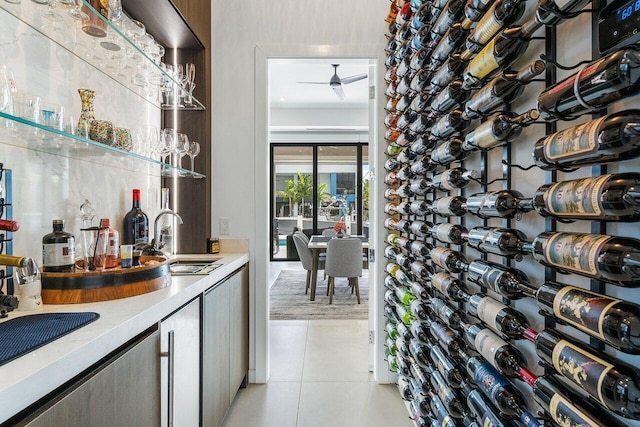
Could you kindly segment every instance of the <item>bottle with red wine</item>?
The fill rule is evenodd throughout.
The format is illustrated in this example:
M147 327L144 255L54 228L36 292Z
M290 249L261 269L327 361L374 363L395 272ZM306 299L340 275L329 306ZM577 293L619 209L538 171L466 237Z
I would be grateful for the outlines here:
M0 219L0 231L2 231L15 232L19 230L19 223L16 221L12 220Z
M511 25L521 18L525 10L526 2L521 0L497 0L484 15L466 40L466 50L462 53L461 57L466 60L470 59L486 45L501 29Z
M470 263L466 272L468 280L479 285L487 288L500 294L504 297L512 299L519 299L524 296L528 296L534 298L536 290L532 287L528 276L521 270L485 260L477 259Z
M526 250L531 250L535 260L546 266L555 268L562 272L569 272L604 281L623 287L640 287L640 240L633 238L570 232L543 232L534 239L530 247L522 248Z
M640 305L576 287L556 282L545 282L534 295L539 307L544 314L552 317L562 323L570 325L606 343L616 349L631 354L640 354Z
M467 345L464 340L459 337L454 331L442 323L433 320L429 325L429 333L442 349L453 358L459 358L459 354L467 350Z
M501 420L499 415L495 413L495 412L491 405L478 390L472 387L469 383L465 383L462 389L462 393L465 394L467 406L474 417L478 422L480 426L507 427Z
M433 393L429 393L431 410L433 414L437 420L438 425L442 427L457 427L457 423L453 418L448 412L445 406L437 395Z
M537 166L546 170L572 170L584 166L637 158L640 154L640 110L627 110L608 115L552 134L537 141L534 147L533 156Z
M465 136L465 140L461 149L469 151L480 150L487 151L495 147L507 144L516 140L524 128L534 123L539 117L537 110L533 109L520 114L511 111L507 111L500 113L479 125Z
M533 198L520 201L522 207L530 210L535 209L541 216L572 220L599 220L623 222L633 222L640 221L640 173L624 173L620 174L611 174L546 184L538 188Z
M461 326L464 322L463 316L456 310L451 307L443 300L439 298L430 298L428 307L427 308L432 318L438 317L440 319L450 328L454 330L460 330Z
M572 120L584 114L599 110L613 102L637 93L640 88L640 51L633 48L624 48L595 61L563 80L545 89L538 97L538 103L537 107L543 120Z
M525 246L529 243L525 234L521 230L496 227L474 227L469 230L467 240L467 244L481 252L494 254L509 258L513 258L517 261L521 261Z
M501 333L509 339L522 339L525 330L529 328L528 320L521 312L498 301L486 295L480 294L468 295L467 306L469 314L478 318L485 324L495 331Z
M491 192L474 194L468 197L463 208L470 213L484 219L491 218L513 218L520 219L522 212L527 212L526 207L520 202L525 198L519 191L510 189L500 190Z
M439 371L435 370L431 370L429 373L429 377L430 383L451 417L458 419L462 419L466 410L466 406L455 391L453 389L446 381Z
M640 371L636 368L610 356L590 348L583 343L568 337L553 329L547 329L537 334L532 334L526 338L535 343L536 352L543 362L552 367L562 376L587 393L598 402L608 409L624 417L639 420L640 416Z
M464 377L458 368L443 351L439 346L432 345L428 351L429 357L438 371L449 385L451 388L461 388L464 383Z
M123 228L121 236L121 244L149 244L149 221L147 215L141 210L140 193L140 189L133 189L132 194L132 208L125 216L123 222Z
M528 84L545 70L545 63L541 60L537 60L518 72L510 71L503 71L474 94L465 104L464 113L465 117L469 119L477 118L490 113L496 110L503 110L506 105L512 103L519 98Z

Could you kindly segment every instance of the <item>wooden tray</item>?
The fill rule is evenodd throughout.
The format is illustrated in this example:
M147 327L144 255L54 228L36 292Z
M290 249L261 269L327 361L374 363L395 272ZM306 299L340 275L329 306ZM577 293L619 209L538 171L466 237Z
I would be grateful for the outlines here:
M45 304L72 304L104 301L134 296L154 291L170 285L171 279L168 261L162 257L140 256L141 266L126 269L116 268L103 271L90 272L80 271L73 273L56 273L42 272L42 299ZM145 265L150 261L158 262Z

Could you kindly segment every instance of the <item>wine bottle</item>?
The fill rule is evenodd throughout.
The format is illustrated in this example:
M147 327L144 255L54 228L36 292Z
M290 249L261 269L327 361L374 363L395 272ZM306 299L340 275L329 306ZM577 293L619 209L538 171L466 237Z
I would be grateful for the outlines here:
M517 229L510 229L498 227L475 227L469 230L467 240L467 244L481 252L499 255L521 261L525 245L529 243L525 234L521 231Z
M619 50L591 63L576 73L550 87L546 88L538 97L537 107L543 120L572 120L583 114L602 109L610 103L636 93L640 87L640 51L632 48Z
M132 204L132 208L125 216L123 221L122 238L122 244L149 244L149 221L147 215L141 210L140 195L140 189L133 189Z
M460 23L454 23L446 32L433 51L430 58L428 67L433 71L436 71L449 57L453 53L459 50L468 35L468 29L463 28Z
M438 371L445 379L450 386L454 388L461 388L464 382L463 376L457 367L444 353L442 349L435 345L431 345L429 352L429 357Z
M392 201L399 200L401 197L398 192L398 189L388 188L385 191L384 195L385 199Z
M390 371L394 372L398 372L397 357L393 355L388 355L386 360L387 360L388 367Z
M470 91L462 88L462 82L458 80L453 81L436 96L432 101L430 105L430 109L432 116L439 117L464 104L469 97Z
M476 179L480 176L478 172L474 170L466 170L465 168L458 167L447 170L440 174L434 176L431 183L432 187L444 191L450 191L465 187L469 184L471 179Z
M393 128L397 127L399 119L401 115L396 113L389 113L385 118L384 122L387 127L393 127Z
M426 304L421 301L416 299L412 301L409 307L412 314L418 321L430 321L429 310Z
M409 268L411 261L408 257L403 254L399 253L391 246L387 246L385 249L384 254L386 258L395 263L399 266L405 268Z
M460 78L468 62L462 59L461 59L459 54L453 54L432 76L429 85L428 93L432 96L436 95L450 83L454 80Z
M399 357L398 360L398 366L401 371L406 372L409 376L410 372L410 363L407 359L411 356L407 345L404 340L400 337L395 339L396 352Z
M490 7L494 0L468 0L466 4L464 13L465 17L461 23L461 27L466 29L470 29L474 22L478 22L482 18L484 14Z
M120 257L119 253L120 249L119 238L119 232L116 230L110 227L110 218L102 218L100 221L100 227L106 227L107 229L108 238L106 252L106 257L105 268L114 268L120 266ZM167 241L166 237L162 241L166 247L168 242L169 243L168 247L171 248L171 243ZM162 234L162 230L159 235L163 236L167 236L167 234Z
M432 8L430 2L425 2L418 8L413 15L411 21L411 25L414 30L417 31L430 21L432 14Z
M410 106L413 101L415 97L415 95L411 94L406 94L399 99L395 105L395 108L396 112L401 113L405 113Z
M410 25L410 22L404 22L398 29L396 32L395 37L398 42L401 43L405 41L409 41L413 40L414 36L414 33Z
M530 209L534 209L543 216L562 219L601 220L624 222L634 222L640 220L640 173L623 173L621 174L610 174L543 185L538 188L533 198L524 200L520 203Z
M428 230L428 234L433 238L438 240L443 243L460 244L467 240L468 230L464 226L450 223L435 224Z
M475 53L480 52L485 45L502 29L514 23L521 18L524 13L526 2L521 0L497 0L484 15L466 40L466 50L462 53L461 57L466 60L470 59Z
M506 427L506 425L500 420L500 416L495 413L489 402L488 403L478 390L473 388L467 383L465 383L462 390L466 397L467 405L470 411L481 426Z
M432 317L436 316L440 319L450 328L454 330L458 330L462 327L459 326L463 323L463 318L461 314L448 305L445 301L439 298L431 298L429 301L429 312L432 313Z
M459 21L464 12L465 0L449 0L446 6L431 28L431 39L429 45L433 50L443 38L448 29L456 22Z
M431 159L427 156L423 156L415 161L410 167L411 171L416 175L425 175L428 173L433 172L436 168L438 166L431 162ZM422 144L422 140L425 138L421 138L416 142L420 141L423 147L428 147L432 146L432 142L428 142L429 146ZM412 146L410 151L414 151L413 146Z
M458 427L455 421L449 413L447 409L438 396L438 395L432 393L429 395L431 408L433 413L437 419L438 423L441 427Z
M464 300L466 295L468 295L468 290L464 282L444 272L439 272L431 277L431 286L436 289L445 296L451 300L456 302Z
M419 216L423 216L431 212L431 207L430 202L423 200L415 200L409 203L409 212Z
M468 267L467 274L467 279L472 282L485 287L499 293L506 298L515 299L519 299L526 295L534 298L536 290L532 288L528 276L521 270L489 261L477 259L471 262Z
M433 74L430 70L424 68L419 70L411 80L409 86L410 90L417 94L425 90L429 86L429 81Z
M483 219L492 218L513 218L520 219L522 212L527 212L526 207L521 205L521 201L525 198L519 191L510 189L505 190L501 190L485 193L477 193L470 196L466 199L466 203L463 208L467 211Z
M460 196L450 196L434 200L432 204L432 212L436 214L444 217L455 216L462 216L466 214L465 205L467 201L464 197Z
M392 320L398 324L402 323L400 319L395 310L395 306L387 303L384 306L384 316L388 319Z
M386 266L386 271L400 283L406 286L410 286L411 282L404 272L401 267L394 263L388 263Z
M534 399L551 417L553 421L559 425L601 427L623 427L627 425L619 421L607 411L602 409L599 405L593 403L588 399L571 391L549 376L542 377L533 377L528 383L532 386Z
M459 419L463 418L466 409L464 405L457 394L438 371L431 370L429 377L430 382L433 388L451 417Z
M410 368L411 375L415 381L417 388L421 394L428 394L432 389L430 381L427 377L431 375L432 370L430 366L425 367L421 367L418 363L411 363ZM418 406L422 409L424 408L423 404Z
M545 63L541 60L537 60L518 72L508 71L503 71L479 90L466 102L464 112L465 117L469 119L478 118L482 115L486 115L496 110L505 109L506 104L510 104L517 100L524 90L525 86L545 70Z
M448 165L453 162L465 159L469 154L471 153L462 149L463 142L461 139L454 137L436 147L431 154L431 161L435 164L444 165Z
M429 361L428 354L429 350L427 346L420 342L415 340L410 343L409 348L412 355L415 361L420 367L425 368L429 367L430 362Z
M12 220L0 219L0 231L2 231L15 232L19 230L19 223L16 221Z
M17 256L2 254L0 254L0 265L4 266L21 267L26 267L29 265L31 258L21 256Z
M388 336L393 339L397 338L399 335L396 328L396 324L390 320L385 321L385 332L386 330Z
M488 296L480 294L469 295L467 307L470 314L476 317L492 329L503 334L510 339L522 339L525 330L530 328L527 318L520 312Z
M440 322L432 321L429 326L430 333L441 347L444 350L453 358L458 358L460 353L465 351L467 346L463 340L452 330Z
M396 174L395 172L395 177L400 181L407 181L416 178L416 174L412 171L410 166L409 165L402 167Z
M430 49L423 48L411 55L410 65L410 69L415 73L419 72L422 69L429 59L430 55ZM411 73L406 73L409 74Z
M413 99L409 108L417 114L422 114L427 108L433 97L426 92L421 92L416 95Z
M570 272L608 282L619 286L630 287L640 287L640 240L624 237L566 232L543 232L534 239L531 249L534 259L546 266L553 267L565 272Z
M66 272L75 272L75 243L74 236L64 230L65 222L61 219L56 219L52 221L53 231L42 238L43 258L42 268L44 272L55 272L59 273Z
M397 84L395 91L395 96L399 98L407 94L413 95L414 93L411 88L412 78L408 75L403 76L405 77L400 78ZM414 76L413 79L414 79L418 76Z
M413 400L414 397L409 384L408 378L402 375L398 375L397 382L397 387L403 400L407 400L408 401Z
M395 308L396 312L402 323L409 326L413 322L417 319L415 317L404 305L400 304L397 304Z
M405 147L399 154L397 158L398 158L398 160L404 164L410 164L414 162L417 159L418 155L407 148Z
M477 127L466 135L462 148L467 151L482 150L487 151L495 147L515 141L522 132L523 128L528 126L535 122L539 117L537 110L533 109L525 112L519 115L512 111L503 112L477 126Z
M410 324L410 330L416 341L422 344L431 345L430 336L428 329L430 322L425 322L415 321Z
M429 229L434 225L432 223L423 221L416 221L418 220L409 222L408 231L413 234L420 237L425 237L429 234Z
M388 171L396 171L402 167L402 164L394 158L390 158L385 161L384 168Z
M421 257L428 257L433 247L429 243L411 240L405 237L400 237L394 240L392 244L406 251Z
M431 49L429 45L432 35L431 26L423 26L413 34L413 36L410 42L411 50L416 51L424 47Z
M605 342L611 346L621 351L632 354L640 354L640 305L572 286L556 282L546 282L536 291L535 298L542 312L556 319Z
M468 128L470 121L462 117L462 111L458 110L454 110L440 118L434 123L430 130L432 136L437 139L445 139L450 137L456 132L462 132Z
M434 122L432 118L431 118L429 114L421 113L423 114L416 115L415 119L410 123L409 128L412 131L416 133L424 133L427 129L431 127Z
M387 16L384 20L389 23L394 22L395 22L396 17L400 9L396 3L395 2L391 2L389 11Z
M422 301L426 301L430 298L430 294L427 288L420 282L415 281L411 283L410 291L414 296Z
M634 419L640 419L640 371L636 368L610 356L591 349L582 343L572 339L552 329L547 329L528 338L535 343L537 355L547 364L552 367L561 375L586 392L597 401L608 409L624 417Z

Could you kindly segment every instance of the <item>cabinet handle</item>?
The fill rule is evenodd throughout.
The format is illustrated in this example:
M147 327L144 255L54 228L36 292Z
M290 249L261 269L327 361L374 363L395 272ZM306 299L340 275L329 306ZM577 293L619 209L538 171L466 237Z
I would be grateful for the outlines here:
M168 331L168 350L161 353L161 357L168 357L168 406L167 411L168 423L168 427L173 427L174 422L174 393L175 389L174 385L175 381L175 351L174 353L175 343L174 330Z

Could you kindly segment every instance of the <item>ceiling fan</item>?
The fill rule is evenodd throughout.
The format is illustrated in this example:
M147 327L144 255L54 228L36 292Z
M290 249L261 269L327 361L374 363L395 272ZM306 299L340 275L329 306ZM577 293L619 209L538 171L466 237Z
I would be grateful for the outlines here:
M341 79L337 74L337 69L340 64L331 64L334 69L334 74L328 82L316 82L302 81L296 83L309 84L316 84L329 85L334 92L338 97L340 101L343 101L345 97L344 91L342 85L344 84L348 84L367 78L367 74L365 73L347 77Z

